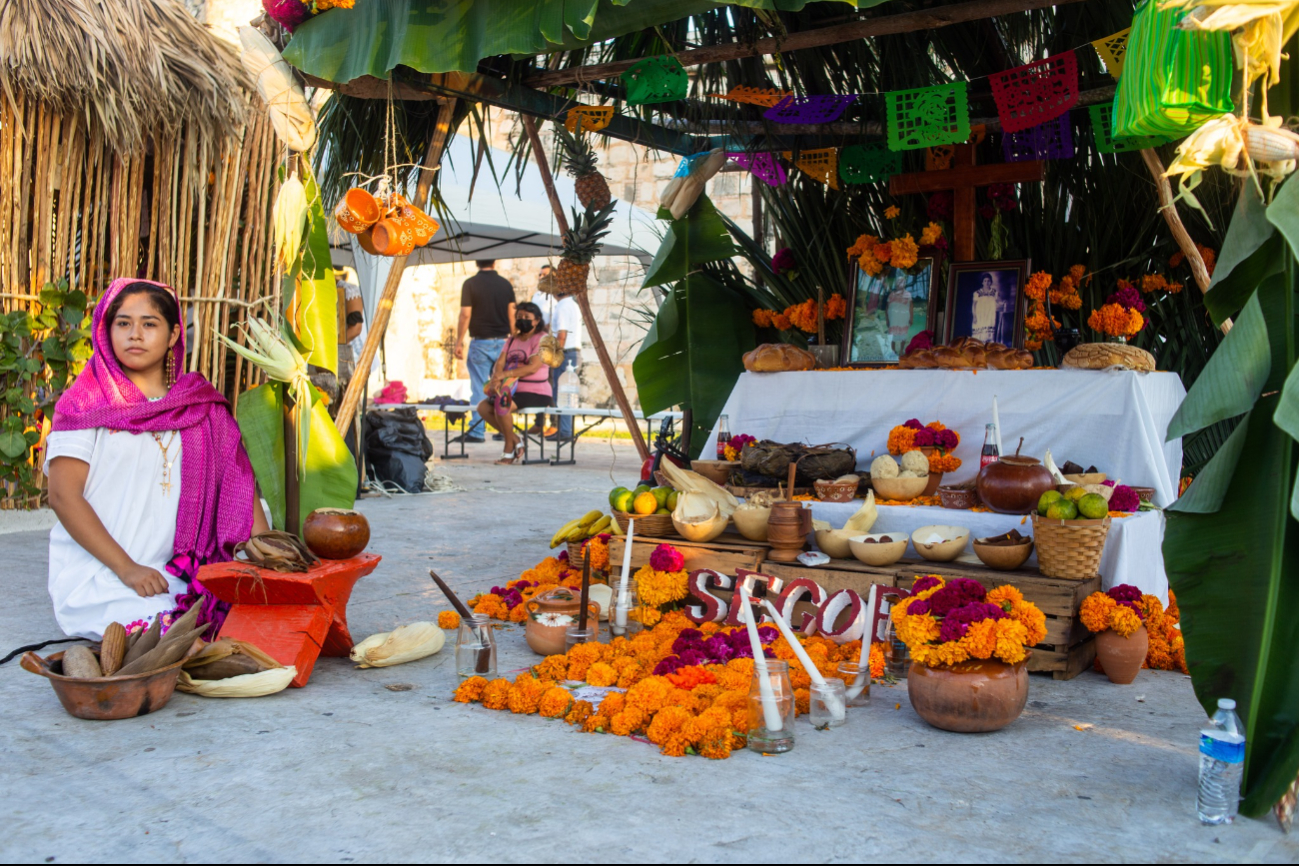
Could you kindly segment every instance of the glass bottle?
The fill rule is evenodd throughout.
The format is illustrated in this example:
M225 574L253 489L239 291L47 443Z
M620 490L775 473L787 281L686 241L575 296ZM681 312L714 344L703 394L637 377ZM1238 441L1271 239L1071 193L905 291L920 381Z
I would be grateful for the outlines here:
M870 705L870 680L869 665L864 666L852 661L843 661L838 665L837 672L845 684L846 688L846 702L848 707L866 706ZM858 676L862 677L862 682L858 684Z
M769 754L786 752L794 748L795 698L786 661L766 659L766 680L770 687L769 703L764 703L764 690L760 682L761 668L756 661L748 698L748 718L747 745L750 750Z
M996 442L996 425L992 423L987 423L985 430L985 439L981 453L980 468L996 462L1000 457Z
M456 666L458 677L465 678L480 676L488 679L495 678L497 671L496 646L494 631L489 616L485 614L473 614L471 619L462 618L457 637L456 650Z
M823 684L812 683L810 687L809 719L814 728L820 730L843 725L846 721L846 690L844 680L836 678L827 678Z
M887 625L887 636L885 644L886 668L886 673L896 680L906 679L910 663L908 646L897 635L895 626L890 618Z
M719 419L718 425L717 446L717 460L726 460L726 447L731 438L728 423L728 415L722 414Z

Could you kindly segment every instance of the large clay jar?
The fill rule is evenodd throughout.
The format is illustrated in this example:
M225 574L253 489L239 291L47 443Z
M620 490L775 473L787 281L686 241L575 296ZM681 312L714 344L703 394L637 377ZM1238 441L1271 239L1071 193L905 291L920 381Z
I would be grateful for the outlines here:
M917 714L933 727L955 732L989 732L998 730L1012 723L1019 717L1027 701L1028 689L1027 659L1013 665L995 660L978 660L972 659L955 665L933 668L913 661L907 678L910 701Z
M1056 485L1051 473L1035 458L1019 456L1006 456L981 468L977 480L977 490L983 504L995 512L1013 514L1027 514L1036 510L1041 495Z
M336 560L350 559L360 554L368 544L370 537L370 530L367 519L360 513L352 510L329 508L320 508L310 513L303 524L303 539L311 552L323 559Z
M1132 683L1139 672L1148 652L1149 641L1146 627L1142 625L1137 631L1126 637L1121 636L1109 629L1096 635L1095 639L1098 658L1104 671L1113 683L1126 685Z
M528 615L525 628L525 638L528 645L533 651L542 656L564 654L566 650L565 640L567 627L578 625L580 606L580 591L564 587L556 587L536 596L524 604ZM589 603L588 626L598 626L600 607L595 603Z

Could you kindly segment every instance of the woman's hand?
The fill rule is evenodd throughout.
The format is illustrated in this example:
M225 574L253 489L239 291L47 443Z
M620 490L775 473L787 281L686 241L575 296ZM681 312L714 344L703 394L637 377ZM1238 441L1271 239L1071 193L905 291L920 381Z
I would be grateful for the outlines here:
M168 583L161 573L155 569L137 564L132 562L130 566L123 569L118 575L119 579L126 585L132 589L141 597L146 597L167 594L169 590Z

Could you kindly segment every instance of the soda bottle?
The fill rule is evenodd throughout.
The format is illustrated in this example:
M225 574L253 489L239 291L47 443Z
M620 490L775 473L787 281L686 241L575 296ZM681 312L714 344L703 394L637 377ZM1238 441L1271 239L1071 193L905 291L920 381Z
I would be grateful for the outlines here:
M981 453L980 468L996 462L999 458L999 452L996 442L996 428L994 424L988 423L985 430L985 439Z
M1245 739L1241 721L1235 712L1236 702L1226 698L1218 700L1218 710L1211 719L1210 725L1200 731L1200 762L1197 813L1201 822L1207 824L1231 823L1237 814L1245 751Z
M719 417L717 440L717 460L726 460L726 448L731 436L729 431L727 415L724 414Z

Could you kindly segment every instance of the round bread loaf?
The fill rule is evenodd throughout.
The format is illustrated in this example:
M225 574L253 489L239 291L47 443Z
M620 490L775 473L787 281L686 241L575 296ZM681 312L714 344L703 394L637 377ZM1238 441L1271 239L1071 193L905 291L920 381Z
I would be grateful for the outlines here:
M1152 372L1156 369L1154 357L1149 352L1134 346L1117 343L1083 343L1070 350L1062 360L1062 367L1097 370L1117 366L1144 372Z
M753 372L773 372L811 370L816 368L816 359L811 353L788 344L764 344L745 354L743 359L746 370Z

